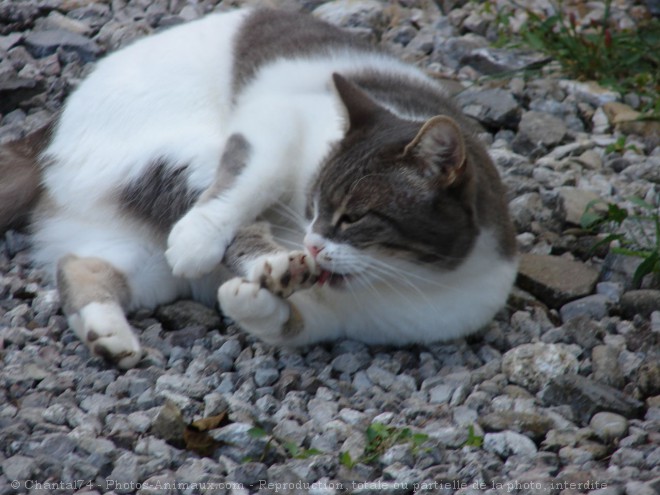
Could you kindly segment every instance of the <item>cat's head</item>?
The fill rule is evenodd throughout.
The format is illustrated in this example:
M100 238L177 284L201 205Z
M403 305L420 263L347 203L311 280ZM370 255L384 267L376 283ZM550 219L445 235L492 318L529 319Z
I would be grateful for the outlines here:
M347 130L344 137L329 154L311 190L308 207L310 222L305 240L306 247L315 257L323 272L322 277L338 283L347 276L369 276L378 272L384 274L400 263L429 264L449 270L461 262L471 249L478 233L475 210L474 166L471 162L464 135L458 123L449 117L440 115L423 122L402 119L376 103L361 89L341 76L334 74L335 86L346 111Z

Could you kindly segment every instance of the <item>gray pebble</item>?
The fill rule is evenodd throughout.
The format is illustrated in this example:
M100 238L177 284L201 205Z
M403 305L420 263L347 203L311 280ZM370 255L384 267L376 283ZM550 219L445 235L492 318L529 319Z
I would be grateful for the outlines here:
M521 455L528 456L536 454L537 448L533 441L524 435L511 431L506 431L498 433L485 433L483 446L485 450L495 453L504 458L514 455Z
M601 294L593 294L567 303L560 308L560 313L562 321L566 322L574 318L585 316L595 320L600 320L608 315L611 300L607 295Z

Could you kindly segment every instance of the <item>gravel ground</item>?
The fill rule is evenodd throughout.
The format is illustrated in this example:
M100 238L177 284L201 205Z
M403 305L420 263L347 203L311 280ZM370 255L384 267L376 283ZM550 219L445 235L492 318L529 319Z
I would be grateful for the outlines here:
M481 333L468 339L429 347L386 348L345 341L295 350L275 349L245 336L210 310L187 300L131 317L148 353L137 368L123 373L92 357L67 326L53 286L28 262L29 237L9 230L0 244L0 495L19 493L258 494L549 494L648 495L660 493L660 290L647 276L640 290L632 290L631 277L639 260L589 248L596 239L575 229L586 205L596 197L633 209L633 195L657 207L660 196L660 132L654 123L639 124L623 147L615 145L625 127L620 116L645 104L643 98L553 76L546 69L529 78L495 78L491 74L545 61L541 54L491 48L497 33L495 12L508 13L513 30L525 19L523 11L502 0L491 11L476 2L408 0L387 3L370 0L240 2L164 0L12 0L0 2L0 143L16 138L47 120L100 56L150 32L241 4L267 3L307 11L369 37L442 78L467 113L483 124L483 136L507 184L522 256L521 273L507 308ZM647 7L620 0L612 13L620 26L634 26ZM586 17L603 10L603 3L589 1Z

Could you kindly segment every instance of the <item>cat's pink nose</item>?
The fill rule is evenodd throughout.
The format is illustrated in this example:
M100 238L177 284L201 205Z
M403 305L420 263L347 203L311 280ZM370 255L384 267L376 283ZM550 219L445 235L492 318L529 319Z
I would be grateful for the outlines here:
M316 259L318 255L323 249L323 247L319 247L315 245L308 245L307 247L311 254L314 259Z

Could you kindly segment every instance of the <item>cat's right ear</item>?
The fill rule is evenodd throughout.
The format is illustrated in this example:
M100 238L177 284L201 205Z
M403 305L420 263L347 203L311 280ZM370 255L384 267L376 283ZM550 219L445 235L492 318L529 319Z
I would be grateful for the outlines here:
M338 73L333 73L332 78L338 95L343 104L346 114L347 130L354 130L363 126L371 124L384 110L373 101L367 93Z

